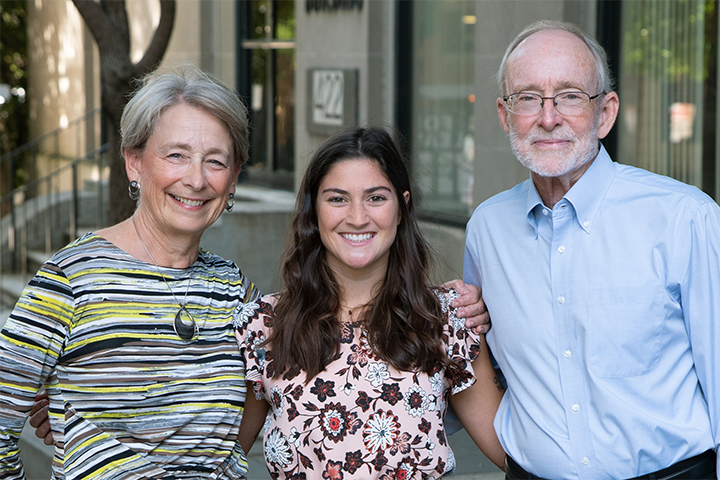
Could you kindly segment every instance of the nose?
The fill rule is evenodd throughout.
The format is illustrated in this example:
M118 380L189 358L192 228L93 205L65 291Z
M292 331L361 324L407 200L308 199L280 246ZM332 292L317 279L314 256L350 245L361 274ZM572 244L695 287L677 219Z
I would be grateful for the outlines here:
M556 109L552 97L543 99L540 121L543 128L549 131L554 129L558 125L562 123L563 119L562 115Z
M183 180L185 184L195 190L199 190L203 188L206 182L202 159L194 158L188 164Z
M362 202L351 202L346 220L346 222L350 225L357 227L361 226L367 223L368 215L365 206Z

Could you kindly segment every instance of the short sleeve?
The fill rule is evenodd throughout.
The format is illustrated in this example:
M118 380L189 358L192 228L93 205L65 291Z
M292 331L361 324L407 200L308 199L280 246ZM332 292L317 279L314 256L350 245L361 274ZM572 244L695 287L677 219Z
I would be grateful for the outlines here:
M475 383L474 371L471 364L480 354L480 335L465 327L465 320L456 316L456 309L450 306L450 302L460 296L454 289L434 289L436 295L440 302L443 314L446 320L443 329L443 340L447 347L447 355L458 367L454 373L450 376L452 392L454 394L464 390Z
M233 320L235 329L235 334L240 351L244 358L246 365L246 380L252 382L256 398L260 400L265 399L265 392L263 384L263 379L266 373L272 376L270 354L264 343L270 335L274 300L272 297L267 296L255 301L241 304L236 309Z

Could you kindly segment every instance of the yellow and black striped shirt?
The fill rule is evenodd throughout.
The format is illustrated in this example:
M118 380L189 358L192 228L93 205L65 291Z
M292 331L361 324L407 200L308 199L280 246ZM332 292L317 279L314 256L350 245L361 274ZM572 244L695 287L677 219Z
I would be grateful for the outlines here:
M235 264L201 249L198 260L188 269L158 268L135 259L96 234L88 234L55 254L29 282L0 335L0 478L23 478L17 441L36 392L45 385L50 398L50 419L56 444L53 471L55 479L235 479L243 477L248 466L237 439L245 398L245 368L236 343L232 321L235 310L240 304L260 298L256 287L243 276ZM177 300L185 302L200 329L193 341L183 341L174 331L173 322L179 307Z

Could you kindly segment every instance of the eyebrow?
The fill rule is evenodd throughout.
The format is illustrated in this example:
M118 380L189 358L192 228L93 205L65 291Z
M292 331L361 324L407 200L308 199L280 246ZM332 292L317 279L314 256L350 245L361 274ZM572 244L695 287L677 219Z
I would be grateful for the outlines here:
M165 145L165 148L169 150L179 149L186 150L192 150L191 145L187 143L183 143L177 142L179 143L173 143ZM218 148L212 148L205 152L204 151L204 155L210 155L217 154L226 155L230 155L230 153L222 149Z
M392 193L391 189L385 186L377 186L369 188L364 191L365 194L374 193L380 190L383 190ZM321 192L322 194L329 193L348 194L349 192L345 190L337 188L327 188Z

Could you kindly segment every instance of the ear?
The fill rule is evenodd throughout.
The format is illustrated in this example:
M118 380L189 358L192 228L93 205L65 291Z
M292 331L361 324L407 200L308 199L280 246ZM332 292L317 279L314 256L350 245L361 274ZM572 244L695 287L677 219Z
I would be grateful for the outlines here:
M141 161L140 156L136 151L129 149L125 149L123 153L125 161L126 173L129 180L137 180L141 177L140 173L141 167Z
M238 181L238 176L240 175L241 171L241 167L238 167L237 164L233 163L233 168L232 179L231 184L229 189L229 193L235 194L236 190L236 186Z
M601 139L608 135L616 120L619 110L619 99L616 92L610 92L604 96L598 121L598 138Z
M497 98L496 103L499 119L501 126L506 133L509 133L508 118L508 113L505 102L502 98Z
M405 191L402 195L407 205L409 203L410 199L410 195L409 191ZM399 210L398 215L397 225L399 225L402 217L400 212Z

